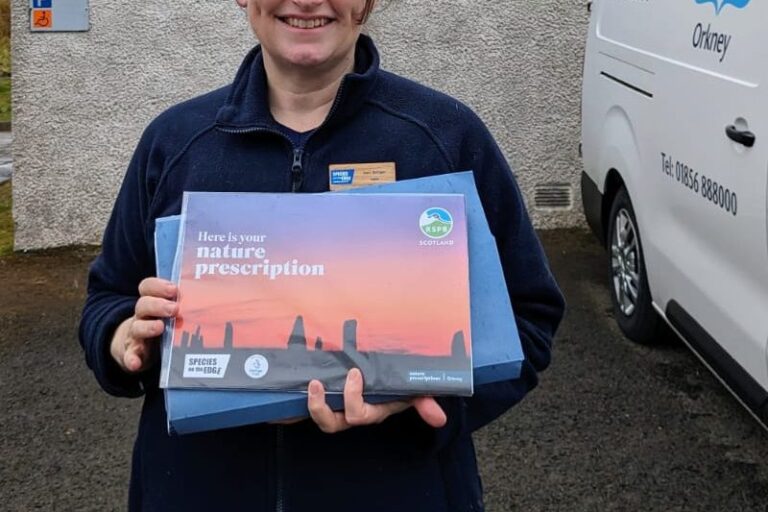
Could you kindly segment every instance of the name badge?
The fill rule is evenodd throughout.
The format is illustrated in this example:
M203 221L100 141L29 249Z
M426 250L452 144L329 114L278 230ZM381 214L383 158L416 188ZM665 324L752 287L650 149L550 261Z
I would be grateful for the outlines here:
M396 181L396 168L394 162L381 162L378 163L333 164L329 166L329 182L331 191L339 191L372 185L391 183Z

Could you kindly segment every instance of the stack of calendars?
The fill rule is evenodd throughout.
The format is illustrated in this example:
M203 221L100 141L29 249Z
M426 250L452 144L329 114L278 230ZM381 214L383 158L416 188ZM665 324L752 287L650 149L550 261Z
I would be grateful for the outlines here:
M364 375L366 400L378 402L414 395L471 396L473 387L518 377L523 356L495 242L489 230L470 172L398 182L339 193L306 195L227 193L185 193L182 215L156 220L155 249L158 277L175 280L179 287L179 316L169 323L163 338L161 384L165 391L169 432L181 434L307 416L305 389L312 378L324 382L330 407L341 410L344 379L349 368L359 367Z

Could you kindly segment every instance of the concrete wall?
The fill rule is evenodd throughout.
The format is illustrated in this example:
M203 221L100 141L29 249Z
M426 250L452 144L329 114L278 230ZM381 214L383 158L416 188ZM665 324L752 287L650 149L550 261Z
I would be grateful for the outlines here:
M141 131L154 116L173 104L231 81L241 58L254 43L246 18L231 0L184 0L172 3L149 0L91 0L91 31L84 33L30 33L26 0L13 0L14 152L13 200L17 250L98 242L126 167ZM488 124L514 168L537 225L542 228L583 225L578 192L580 161L578 157L580 74L587 19L585 0L385 0L368 26L380 49L385 67L449 93L472 106ZM562 211L534 208L534 189L539 183L568 183L573 191L574 209Z

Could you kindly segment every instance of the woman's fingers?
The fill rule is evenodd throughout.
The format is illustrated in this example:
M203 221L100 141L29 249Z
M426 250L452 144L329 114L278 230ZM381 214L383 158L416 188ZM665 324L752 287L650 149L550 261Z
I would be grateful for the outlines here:
M142 340L149 338L154 338L162 335L165 326L163 321L158 319L150 320L144 320L134 319L130 327L128 335L129 339L138 340Z
M164 321L159 319L139 319L135 316L128 321L128 325L125 334L119 338L119 328L118 333L112 342L112 353L122 353L122 357L118 360L126 371L130 373L142 372L151 366L157 353L155 346L157 343L156 338L162 335L165 328ZM118 346L122 342L122 347Z
M123 356L123 364L126 370L131 373L137 373L143 371L149 367L152 354L152 349L146 339L141 339L129 338Z
M110 353L115 361L127 372L134 373L146 370L153 364L157 354L155 338L162 335L165 327L162 319L176 316L178 312L178 305L175 301L178 293L176 285L169 281L153 277L142 280L139 285L139 297L134 310L134 316L125 320L117 327L110 344Z
M150 277L141 281L139 285L139 292L141 296L146 296L159 297L169 299L175 299L177 294L177 287L172 282L162 279L154 277Z
M410 407L410 404L403 402L392 402L374 405L366 403L363 396L363 391L364 387L362 374L359 369L355 368L348 372L347 379L344 390L344 415L346 423L351 426L357 426L368 425L382 422L391 415L402 411Z
M326 433L334 433L350 428L345 419L343 413L335 412L328 406L325 400L325 392L322 383L316 380L310 382L308 389L308 409L311 417L322 431Z
M140 319L155 318L169 318L175 316L178 308L177 303L167 299L153 296L142 296L137 302L135 308L135 316Z
M139 352L135 347L128 347L125 352L123 358L123 363L126 370L132 373L138 373L143 369L144 365L144 361Z
M363 395L363 376L359 369L351 369L348 374L344 389L344 412L334 412L327 404L325 400L325 393L322 383L316 380L310 382L308 393L308 407L311 417L322 431L328 433L334 433L356 426L362 426L380 423L390 416L401 412L411 407L415 408L422 419L429 425L436 428L444 427L448 417L433 397L420 397L407 401L398 401L379 404L370 404L365 402Z
M426 423L435 428L443 427L447 422L447 416L435 399L431 397L419 397L412 400L412 404L421 417Z
M363 387L364 387L362 375L359 369L353 368L348 373L343 392L344 400L344 412L345 420L351 425L361 425L366 423L366 418L371 414L363 398Z

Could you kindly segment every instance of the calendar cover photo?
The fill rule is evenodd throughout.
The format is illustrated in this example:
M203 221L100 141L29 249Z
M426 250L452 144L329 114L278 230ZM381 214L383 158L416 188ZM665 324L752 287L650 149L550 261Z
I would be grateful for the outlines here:
M321 380L329 392L342 392L348 370L357 367L363 372L366 393L397 394L472 395L472 377L467 226L463 195L450 194L316 194L212 193L185 193L173 276L179 287L179 313L172 325L171 344L161 380L162 387L174 389L191 388L305 391L310 380Z

